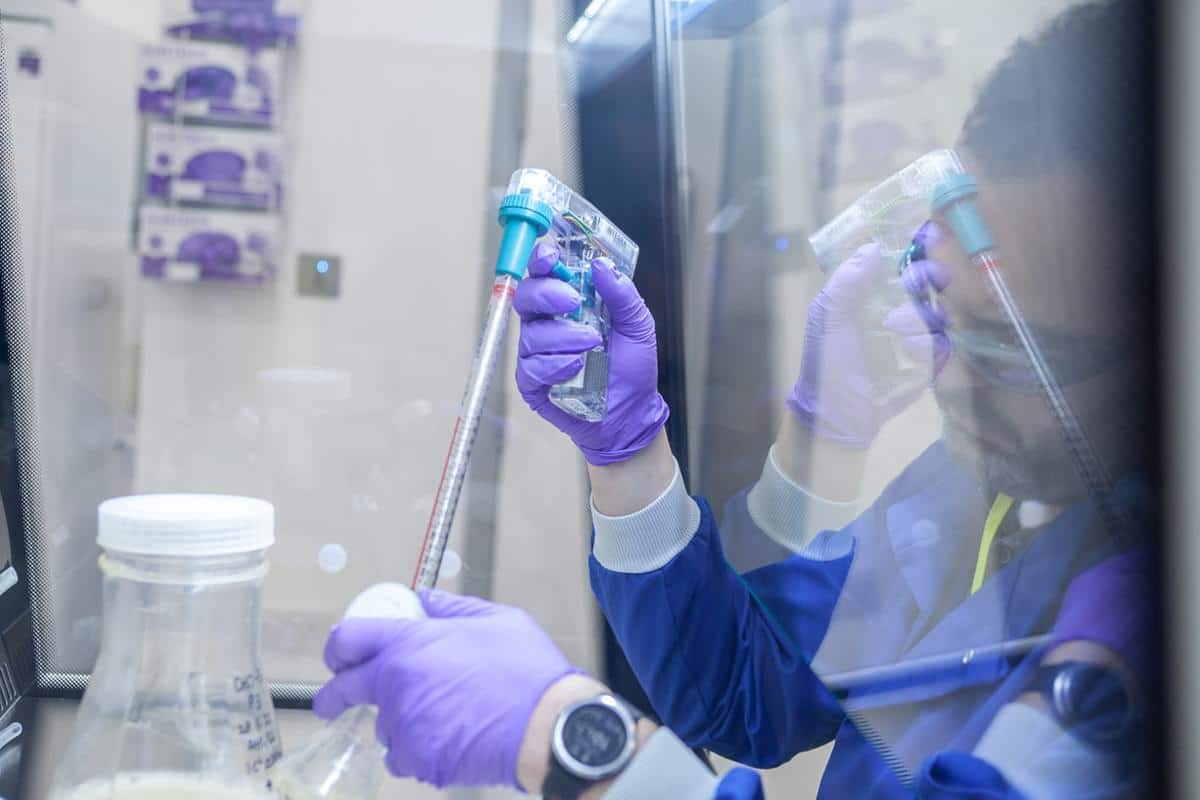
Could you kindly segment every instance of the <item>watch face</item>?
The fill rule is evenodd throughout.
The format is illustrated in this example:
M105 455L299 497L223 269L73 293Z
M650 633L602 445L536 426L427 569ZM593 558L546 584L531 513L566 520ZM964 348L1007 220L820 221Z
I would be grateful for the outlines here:
M603 767L619 759L627 744L627 731L623 720L615 710L599 705L588 705L577 709L570 714L563 729L563 744L570 755L582 764L589 767Z
M1084 739L1095 744L1107 741L1118 742L1132 733L1138 713L1129 689L1117 673L1100 665L1080 664L1068 664L1056 675L1050 689L1053 707L1060 720Z

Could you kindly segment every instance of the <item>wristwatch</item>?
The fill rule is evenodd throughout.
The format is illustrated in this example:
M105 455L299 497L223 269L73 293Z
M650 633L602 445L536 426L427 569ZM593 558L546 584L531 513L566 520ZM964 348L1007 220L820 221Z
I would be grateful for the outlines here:
M568 706L559 713L553 732L549 769L541 791L545 800L574 800L593 785L621 772L633 758L637 743L636 726L642 715L630 705L613 694L605 693Z
M1041 694L1062 726L1093 746L1110 747L1128 744L1135 735L1141 715L1137 693L1120 672L1100 664L1081 661L1070 661L1057 664L1040 666L1035 671L1027 688Z

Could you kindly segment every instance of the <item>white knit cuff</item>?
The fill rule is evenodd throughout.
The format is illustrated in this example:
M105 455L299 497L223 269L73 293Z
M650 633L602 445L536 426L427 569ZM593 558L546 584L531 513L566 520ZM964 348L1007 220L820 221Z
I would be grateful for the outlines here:
M1022 702L1013 702L1002 707L975 748L974 755L996 767L1014 787L1030 798L1084 796L1090 788L1110 784L1115 777L1103 754L1086 746L1070 733L1059 726L1055 718Z
M688 494L676 461L673 479L665 491L645 508L625 516L607 516L596 510L594 502L591 507L594 529L593 555L604 568L614 572L637 574L657 570L665 565L686 547L699 528L701 517L699 506Z
M644 800L648 798L668 798L672 800L711 800L720 782L686 746L667 728L659 728L644 744L630 763L604 795L605 800Z
M827 500L811 493L787 477L779 467L772 447L763 468L760 479L748 493L747 504L751 519L768 537L795 553L803 553L809 557L821 557L820 553L805 552L816 535L824 530L839 530L859 516L859 501L841 502Z

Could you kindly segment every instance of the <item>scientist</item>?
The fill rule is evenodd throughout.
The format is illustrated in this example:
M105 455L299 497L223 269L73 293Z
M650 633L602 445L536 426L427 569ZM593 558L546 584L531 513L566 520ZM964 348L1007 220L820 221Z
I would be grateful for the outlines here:
M571 438L589 463L595 532L590 567L593 590L658 715L684 742L752 766L770 767L832 740L821 797L909 797L915 781L974 786L986 796L1105 797L1135 793L1146 778L1141 694L1154 666L1144 616L1148 558L1143 547L1123 551L1088 496L1033 374L981 278L937 219L916 233L918 259L904 274L911 297L939 299L905 304L877 321L926 365L945 427L942 437L906 468L864 512L857 503L867 450L884 424L916 399L880 383L866 359L872 290L894 267L868 246L841 265L809 307L801 367L779 435L756 484L729 502L722 526L704 500L689 497L663 431L669 411L658 391L655 323L635 287L602 259L594 264L594 284L611 311L609 413L599 424L576 420L548 402L548 388L575 374L598 338L589 328L558 318L580 303L573 289L549 275L558 254L540 245L514 301L522 320L517 386L532 409ZM1148 114L1136 44L1137 4L1106 2L1072 8L1031 41L1020 41L988 78L963 126L958 151L981 185L977 205L993 233L1007 278L1099 456L1118 479L1112 495L1145 543L1155 534L1151 473L1156 461L1145 396L1154 376L1145 353L1146 243L1144 175L1152 168L1136 122ZM851 720L821 678L959 652L963 668L911 678L887 702L868 693ZM1043 636L1031 650L997 652L994 646ZM725 549L738 551L741 571L730 565Z
M935 220L916 233L919 257L904 277L912 297L940 296L937 303L905 304L878 321L928 368L945 431L860 514L858 498L866 451L884 424L916 399L880 384L865 357L873 287L891 266L869 247L842 263L809 308L801 370L759 481L731 501L720 526L705 500L688 496L663 431L669 412L657 389L656 325L635 287L601 259L592 276L611 313L609 413L601 423L582 423L549 403L548 388L579 371L582 354L599 344L592 330L558 318L580 304L573 290L550 275L558 254L539 246L514 302L522 320L517 385L532 409L571 438L589 463L595 531L590 566L593 589L665 728L657 728L572 666L522 611L437 592L422 596L429 620L346 620L329 636L325 660L335 674L313 703L326 719L355 704L376 704L390 771L438 785L504 784L553 797L757 797L762 792L754 772L737 768L718 782L684 747L704 747L747 765L769 767L832 740L821 797L1017 798L1130 796L1144 790L1149 742L1143 690L1153 676L1152 644L1146 631L1148 548L1118 548L1079 480L1033 379L982 285L945 227ZM1113 495L1148 542L1153 534L1153 451L1141 407L1153 374L1138 348L1145 343L1143 192L1148 148L1131 134L1146 105L1128 32L1138 30L1136 3L1083 5L1061 16L1033 41L1020 42L990 76L963 128L959 150L980 182L979 208L995 236L1006 274L1100 456L1119 479ZM971 653L955 669L899 685L899 698L855 697L853 719L821 678L948 653ZM1044 635L1032 649L985 658L987 646ZM739 553L739 572L726 560L725 545Z

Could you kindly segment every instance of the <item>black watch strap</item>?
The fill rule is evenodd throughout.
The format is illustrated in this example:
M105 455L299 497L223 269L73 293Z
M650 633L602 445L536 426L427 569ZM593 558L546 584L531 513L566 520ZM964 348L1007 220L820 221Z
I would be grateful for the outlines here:
M559 762L552 751L547 776L542 788L542 795L545 800L575 800L593 785L594 781L579 777L567 771Z
M567 769L558 759L552 745L547 775L542 787L543 800L575 800L598 781L578 776ZM632 717L635 724L644 717L635 707L616 694L607 692L596 697L608 696L615 699ZM611 776L601 780L609 780Z

